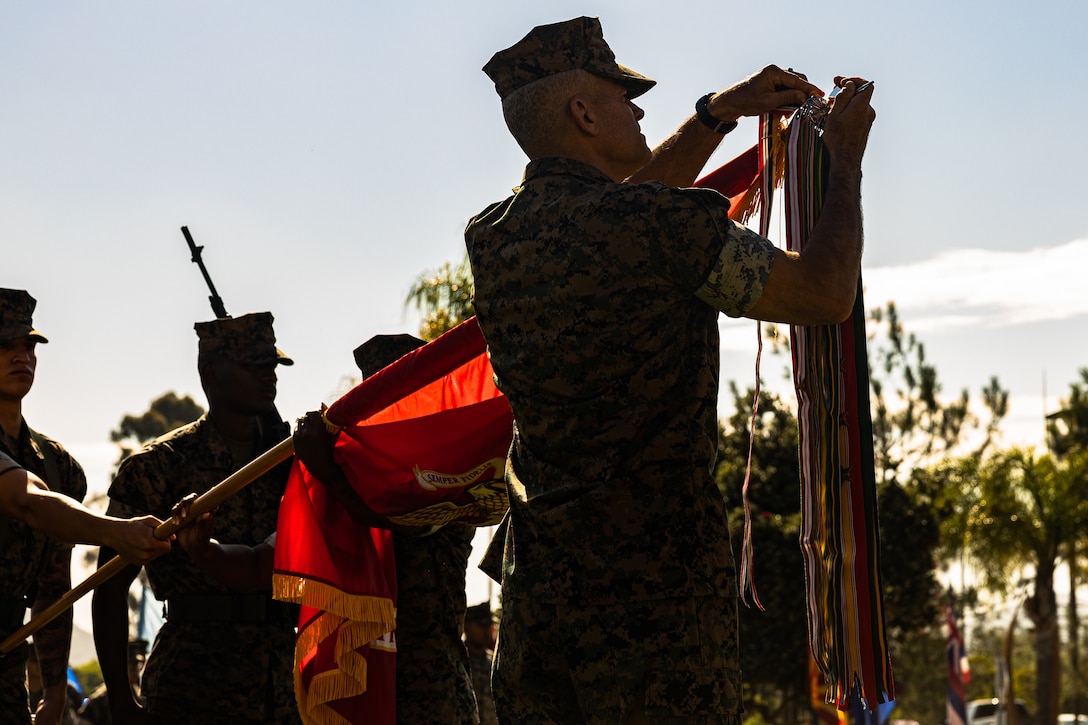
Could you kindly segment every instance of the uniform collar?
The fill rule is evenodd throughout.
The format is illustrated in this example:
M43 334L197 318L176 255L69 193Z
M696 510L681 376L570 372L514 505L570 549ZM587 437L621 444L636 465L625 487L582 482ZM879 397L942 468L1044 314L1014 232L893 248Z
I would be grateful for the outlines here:
M592 165L575 159L562 157L544 157L530 162L525 169L522 184L534 179L546 176L561 175L577 176L589 181L611 183L615 182L603 171Z

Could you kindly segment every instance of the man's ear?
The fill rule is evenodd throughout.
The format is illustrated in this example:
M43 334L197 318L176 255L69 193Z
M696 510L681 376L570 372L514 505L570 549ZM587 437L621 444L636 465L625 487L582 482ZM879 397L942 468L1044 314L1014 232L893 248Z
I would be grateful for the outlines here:
M206 390L217 385L219 376L219 366L215 360L209 360L198 368L198 374L202 383L202 387Z
M598 136L601 132L600 128L596 123L596 117L594 112L590 103L581 96L576 96L569 101L569 110L576 127L583 132L591 136Z

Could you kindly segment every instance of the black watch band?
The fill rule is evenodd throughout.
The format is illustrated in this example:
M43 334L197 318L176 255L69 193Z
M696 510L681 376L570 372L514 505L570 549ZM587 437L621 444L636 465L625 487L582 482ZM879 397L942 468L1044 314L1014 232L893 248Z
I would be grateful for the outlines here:
M724 135L734 130L738 125L738 120L728 121L722 121L711 114L708 108L708 102L715 93L708 93L696 101L695 108L697 117L704 125L718 133Z

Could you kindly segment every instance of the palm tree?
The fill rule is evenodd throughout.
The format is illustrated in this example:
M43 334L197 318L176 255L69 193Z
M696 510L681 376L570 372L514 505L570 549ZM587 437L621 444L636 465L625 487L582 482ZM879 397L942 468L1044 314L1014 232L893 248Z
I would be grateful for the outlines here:
M1012 449L996 454L980 465L974 487L964 498L973 504L962 513L970 551L978 562L989 585L1000 592L1005 582L1014 580L1013 571L1029 565L1034 571L1031 590L1022 607L1034 626L1033 645L1036 667L1037 724L1050 725L1056 722L1061 682L1060 639L1054 581L1058 560L1072 550L1068 545L1081 534L1088 519L1088 503L1082 495L1082 483L1088 473L1088 451L1080 450L1060 459L1050 455L1037 456L1028 450Z
M410 290L405 301L406 306L413 304L424 315L419 332L421 338L429 342L475 314L473 303L474 285L470 266L467 256L457 265L447 261L438 271L422 273Z

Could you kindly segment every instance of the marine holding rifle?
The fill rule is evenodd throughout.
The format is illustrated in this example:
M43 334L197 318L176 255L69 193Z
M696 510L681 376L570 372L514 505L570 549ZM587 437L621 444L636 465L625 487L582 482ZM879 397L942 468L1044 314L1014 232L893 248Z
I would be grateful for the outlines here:
M96 515L79 504L88 488L82 468L59 443L29 428L22 414L22 402L36 379L37 345L48 341L31 323L36 300L24 290L0 289L0 638L6 639L22 625L28 605L37 613L44 610L71 587L71 545L75 543L108 543L130 560L143 562L169 549L169 543L156 541L151 533L159 521L150 516L131 522ZM35 634L34 645L40 664L43 695L36 707L36 723L59 724L66 703L67 669L73 618L69 609ZM32 722L25 675L29 646L24 641L0 657L0 721L6 725Z
M145 568L155 597L166 602L166 620L149 655L141 686L147 709L141 708L130 693L126 670L128 631L127 591L139 569L132 565L96 590L93 601L95 641L115 723L299 723L294 694L292 668L297 607L272 600L270 580L262 581L259 590L240 592L221 584L199 567L182 548L178 547ZM110 514L125 515L148 513L169 517L172 505L191 492L202 494L288 436L289 428L275 413L277 366L293 364L276 346L271 313L262 312L196 324L199 341L198 369L209 407L207 415L152 442L123 462L110 488ZM286 485L288 465L283 463L219 505L215 514L216 537L223 543L255 547L275 534L279 502ZM100 566L111 557L105 548L98 562Z

